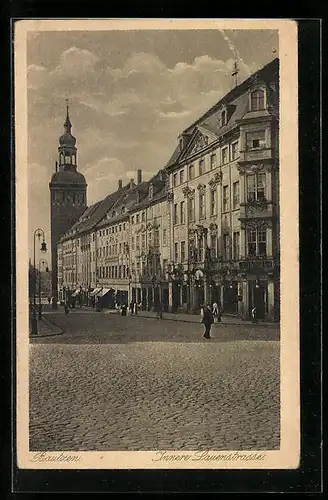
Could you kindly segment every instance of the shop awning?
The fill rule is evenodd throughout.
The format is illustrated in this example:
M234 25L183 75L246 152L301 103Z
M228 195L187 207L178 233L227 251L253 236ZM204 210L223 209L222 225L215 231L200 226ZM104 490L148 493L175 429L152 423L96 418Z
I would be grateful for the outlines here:
M97 296L102 297L112 290L112 289L103 288L101 291L101 292L98 293Z
M95 296L103 289L99 288L95 288L90 294L90 296Z

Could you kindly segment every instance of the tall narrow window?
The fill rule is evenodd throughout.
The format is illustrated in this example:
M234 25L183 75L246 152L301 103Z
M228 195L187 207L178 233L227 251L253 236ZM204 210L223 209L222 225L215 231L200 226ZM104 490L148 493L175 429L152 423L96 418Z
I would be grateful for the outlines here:
M226 234L223 236L224 250L224 259L227 260L225 261L230 260L230 238L228 234Z
M205 164L203 159L202 158L199 162L199 174L200 176L204 174L205 170Z
M178 250L178 244L177 241L174 245L174 261L177 263L179 259Z
M188 216L189 222L194 222L195 220L195 202L194 197L188 199Z
M217 165L216 156L216 154L212 154L210 158L210 160L211 170L215 169Z
M234 232L233 235L233 256L234 260L238 260L239 259L240 251L240 236L239 232Z
M186 258L185 249L185 241L181 241L180 245L181 255L181 263L185 262Z
M189 165L188 169L189 175L189 180L190 180L194 179L195 175L194 169L194 165L192 164L193 165Z
M210 248L211 252L211 256L212 258L216 258L217 256L217 236L215 235L211 235L211 246Z
M178 205L176 202L173 207L173 224L178 224Z
M236 142L232 143L231 146L231 159L232 161L238 158L239 156L239 145L237 140Z
M148 245L151 246L152 246L152 233L150 230L148 233Z
M211 216L216 215L217 211L217 190L215 189L211 189L210 194L210 214Z
M222 206L222 208L223 212L227 212L229 209L229 203L228 190L228 186L223 186Z
M142 250L146 250L145 249L146 244L145 246L146 236L144 232L142 235L141 243L142 241L141 247L142 245Z
M176 173L174 174L173 175L173 187L176 187L178 184L178 174Z
M222 149L222 163L223 165L227 163L228 163L228 147L226 147Z
M204 193L203 191L199 193L199 217L200 219L205 218L205 191Z
M257 245L256 244L257 240L256 235L257 237L257 233L256 229L252 228L249 228L247 231L247 242L248 256L252 257L255 256L256 256Z
M181 224L185 223L185 202L183 201L181 202L180 203L180 222Z
M180 178L180 183L181 185L184 181L184 170L181 170L179 174Z
M233 208L235 209L239 206L240 202L240 194L239 181L237 181L233 183Z
M259 228L258 231L258 254L262 256L266 256L267 252L267 233L266 228Z
M138 234L136 237L136 250L140 250L140 237Z
M251 110L253 111L257 111L265 109L264 106L264 91L262 90L257 90L251 93Z

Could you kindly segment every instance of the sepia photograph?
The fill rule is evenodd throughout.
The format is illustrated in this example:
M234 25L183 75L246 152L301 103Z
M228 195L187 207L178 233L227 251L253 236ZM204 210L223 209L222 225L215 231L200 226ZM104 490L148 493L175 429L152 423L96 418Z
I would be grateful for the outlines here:
M15 28L16 194L17 255L17 451L21 468L296 468L299 462L298 298L297 59L297 29L292 21L89 20L18 21Z

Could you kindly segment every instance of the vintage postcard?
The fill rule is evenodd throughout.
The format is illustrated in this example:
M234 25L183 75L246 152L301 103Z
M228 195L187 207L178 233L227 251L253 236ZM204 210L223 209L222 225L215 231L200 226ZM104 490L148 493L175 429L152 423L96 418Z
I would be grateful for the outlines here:
M287 20L163 20L157 19L59 20L19 20L14 25L16 213L17 367L17 458L19 469L294 469L299 466L300 450L298 200L297 23Z

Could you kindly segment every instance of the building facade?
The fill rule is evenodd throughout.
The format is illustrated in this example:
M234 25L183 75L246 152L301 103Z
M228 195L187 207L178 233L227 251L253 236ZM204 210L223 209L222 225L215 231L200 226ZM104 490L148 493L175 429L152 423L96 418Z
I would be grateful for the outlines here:
M202 304L217 302L224 314L232 314L249 320L252 308L256 306L258 319L279 320L279 265L280 259L279 236L279 60L274 60L224 96L217 104L179 135L178 144L169 162L149 182L142 182L140 170L135 184L133 180L125 186L119 181L118 189L103 200L85 210L77 222L62 238L58 247L58 277L64 281L58 287L83 292L110 308L114 303L135 302L145 309L151 309L159 300L166 311L198 313Z
M194 124L180 134L178 145L167 167L170 177L169 201L171 205L173 268L179 263L180 273L174 272L173 279L178 305L196 312L202 303L217 302L223 313L237 314L243 318L249 319L252 308L256 306L258 319L279 320L279 168L278 159L279 131L279 61L275 60L230 92L225 97Z

